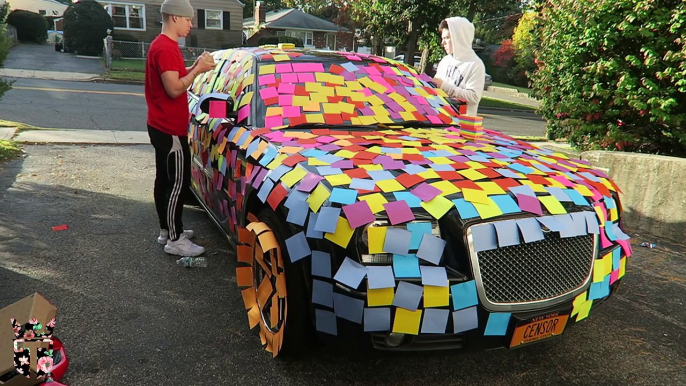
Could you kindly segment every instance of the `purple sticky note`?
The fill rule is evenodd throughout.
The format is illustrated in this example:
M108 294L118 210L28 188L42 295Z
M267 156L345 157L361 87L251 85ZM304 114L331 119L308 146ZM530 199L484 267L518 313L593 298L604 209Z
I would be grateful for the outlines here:
M311 192L321 180L325 179L320 176L313 173L308 173L301 181L297 189L298 191L307 192Z
M519 207L524 211L536 214L542 217L543 213L540 201L535 197L527 195L521 194L517 194L516 196L518 203Z
M437 188L426 183L422 183L410 192L425 202L429 202L441 193L441 190Z
M392 225L394 225L411 221L415 219L413 212L405 201L396 201L384 204L384 208L387 214Z
M360 201L354 204L347 205L342 208L348 221L353 229L370 223L375 221L375 217L368 204L366 201Z

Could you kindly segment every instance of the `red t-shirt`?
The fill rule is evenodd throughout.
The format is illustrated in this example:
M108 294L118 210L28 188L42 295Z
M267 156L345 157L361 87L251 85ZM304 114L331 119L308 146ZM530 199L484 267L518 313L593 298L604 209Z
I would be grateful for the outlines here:
M148 117L147 124L167 134L179 136L186 136L188 132L190 117L187 91L175 98L171 98L167 93L164 87L161 76L166 71L177 71L180 78L187 75L184 60L177 42L165 35L161 34L151 43L147 57L145 76L145 94L148 110Z

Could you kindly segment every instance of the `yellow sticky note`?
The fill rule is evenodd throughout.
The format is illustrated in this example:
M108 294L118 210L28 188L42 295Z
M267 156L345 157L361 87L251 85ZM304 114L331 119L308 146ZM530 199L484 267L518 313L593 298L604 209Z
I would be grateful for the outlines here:
M496 217L502 215L503 213L496 203L489 197L488 199L489 203L487 204L475 202L472 203L482 219L486 219Z
M546 180L549 181L551 187L555 187L563 189L566 189L567 187L558 181L550 177L545 177Z
M342 102L337 105L342 113L353 114L355 110L355 105L348 103Z
M572 316L573 316L578 313L581 306L585 303L587 299L587 295L588 291L586 291L576 296L573 302L573 309L571 315Z
M428 202L421 202L421 206L435 218L440 219L446 213L454 206L453 202L449 200L444 197L439 195L434 198Z
M352 180L347 174L342 173L340 174L324 176L329 182L332 186L338 186L342 185L349 184L353 181Z
M346 150L340 150L334 154L335 156L350 159L356 155L358 153Z
M275 65L261 65L259 69L259 75L272 74L276 73L275 72Z
M347 97L352 95L353 92L354 91L349 88L344 86L338 86L334 88L337 96Z
M592 197L594 195L588 187L584 185L576 185L574 188L574 189L584 196L588 197Z
M424 288L424 308L433 307L440 307L449 305L449 288L446 282L446 286L442 287L425 285Z
M387 231L387 227L367 227L368 247L370 254L384 253L383 248Z
M461 170L457 172L466 178L467 178L473 181L488 178L483 174L474 169L464 169L466 170Z
M345 83L348 88L355 91L358 91L363 89L362 85L359 82L355 81L346 81L346 83Z
M401 117L405 120L408 121L412 121L416 119L414 115L412 113L408 112L400 112Z
M255 74L251 74L242 80L241 85L242 85L245 87L246 87L253 84L255 79Z
M363 200L367 202L371 209L373 213L378 213L386 209L382 206L388 202L381 193L379 193L371 194L359 197L359 200Z
M625 275L627 258L625 257L624 257L620 259L620 266L619 271L618 278L622 278Z
M296 167L291 171L285 174L280 180L289 187L291 187L296 183L302 180L306 176L307 172L306 170L300 167Z
M537 198L541 201L551 214L566 214L567 212L560 202L556 197L552 196L540 196Z
M396 333L403 333L407 334L418 335L420 322L421 321L422 311L421 309L416 311L409 311L405 309L401 308L397 308L396 311L395 318L392 331Z
M376 181L376 185L384 192L387 193L394 192L402 190L403 190L407 189L396 180L383 180L381 181Z
M489 204L491 201L486 192L479 190L467 188L463 188L462 191L465 200L474 203Z
M275 62L290 61L290 57L288 55L284 54L278 54L280 55L275 55L274 54L273 59Z
M306 82L305 85L306 91L310 93L317 92L319 92L323 87L320 83Z
M465 164L470 166L470 168L477 170L481 169L485 169L487 167L476 161L467 161Z
M377 118L372 116L360 116L359 119L363 126L364 125L372 125L379 122L378 121Z
M441 195L445 196L460 192L460 188L459 188L449 181L442 181L429 184L433 186L442 191Z
M376 289L367 289L368 302L368 306L377 306L392 305L394 298L394 288L390 288Z
M419 176L427 180L433 179L436 178L440 178L440 174L439 176L436 171L432 169L431 169L417 174L419 175Z
M618 221L619 217L618 216L618 212L617 208L613 208L609 210L610 212L610 221L614 222Z
M543 193L547 193L547 191L543 185L535 183L529 180L520 180L520 181L523 185L527 185L531 187L534 192Z
M326 187L322 184L318 184L318 185L310 195L307 200L310 205L310 209L315 212L317 212L321 206L329 197L330 193Z
M249 92L247 92L241 99L241 101L239 105L239 108L244 106L251 102L254 94L253 90Z
M377 107L378 107L382 106L385 102L377 96L376 95L372 95L368 97L367 98L367 102L369 102L372 106ZM377 110L373 110L377 113L378 115L378 111ZM384 112L386 111L388 110L386 110L382 108Z
M329 103L324 103L322 104L324 111L324 113L329 114L339 114L342 112L337 104Z
M441 165L447 165L451 164L456 162L445 157L428 157L429 160L436 164Z
M594 206L594 209L600 221L599 220L599 225L602 227L604 227L607 220L606 215L606 214L602 209L600 206Z
M606 275L607 267L609 261L611 270L611 260L607 260L605 257L601 259L597 259L594 261L593 276L593 282L597 283L598 282L602 282Z
M506 193L499 185L494 182L477 182L476 185L477 185L488 195L499 195L506 194Z
M315 166L328 166L332 163L326 162L326 161L311 157L311 158L308 159L308 165Z
M327 103L328 101L328 96L333 96L333 93L334 94L332 89L322 88L319 92L313 93L310 94L310 99L314 102L323 103ZM327 92L327 90L331 90L331 92Z
M578 322L584 319L589 315L593 302L593 300L586 300L579 308L579 309L576 320Z
M348 245L354 230L350 225L347 219L339 216L338 221L335 233L326 233L324 237L328 240L338 245L343 248L347 248Z
M272 162L267 165L267 169L274 170L283 164L283 160L284 160L290 155L286 154L281 154L275 158Z
M305 114L307 122L310 123L325 123L324 115L322 114Z
M293 96L292 103L293 106L297 106L302 107L308 106L311 102L311 101L308 96Z

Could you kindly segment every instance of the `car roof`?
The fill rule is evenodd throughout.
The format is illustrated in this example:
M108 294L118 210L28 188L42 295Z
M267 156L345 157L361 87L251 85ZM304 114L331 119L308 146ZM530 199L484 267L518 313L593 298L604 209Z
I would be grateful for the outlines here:
M261 62L279 62L275 59L274 55L284 54L288 55L290 61L325 61L348 60L362 61L387 62L394 59L381 56L351 52L296 48L292 49L269 48L259 47L241 47L230 50L243 51L253 54L256 59ZM229 50L220 50L215 53L221 53Z

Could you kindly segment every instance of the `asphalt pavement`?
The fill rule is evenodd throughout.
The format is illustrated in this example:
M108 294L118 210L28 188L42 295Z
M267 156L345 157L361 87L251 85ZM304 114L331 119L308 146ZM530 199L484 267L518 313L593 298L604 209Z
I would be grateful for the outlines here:
M567 330L560 338L514 350L393 354L347 344L329 344L314 348L309 354L292 361L275 360L261 348L256 331L249 331L241 296L235 282L235 255L228 242L201 210L187 206L184 215L185 224L197 232L197 242L207 248L208 268L182 269L156 244L157 224L152 202L153 152L151 146L26 146L27 156L0 166L0 308L38 290L58 307L56 335L63 340L72 364L63 382L72 386L161 385L462 385L686 385L686 254L683 246L671 245L645 235L634 235L635 255L630 259L620 292L605 304L592 310L589 318ZM659 244L654 250L636 246L642 240ZM52 231L51 226L68 224L69 230Z
M78 57L72 54L55 51L53 45L24 44L20 44L11 49L4 63L4 67L8 69L36 70L43 71L69 72L95 74L95 75L102 74L105 70L101 61L97 58L92 58Z

